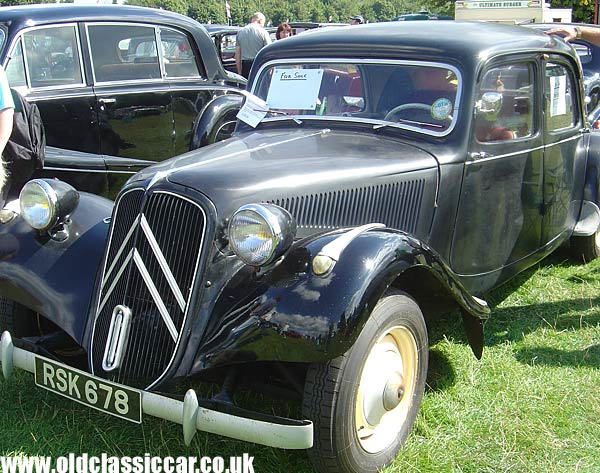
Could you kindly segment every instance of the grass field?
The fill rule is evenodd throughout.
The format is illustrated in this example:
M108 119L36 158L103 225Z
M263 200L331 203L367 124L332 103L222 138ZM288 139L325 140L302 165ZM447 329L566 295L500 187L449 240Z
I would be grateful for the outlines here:
M414 430L401 454L387 472L600 472L600 260L583 266L571 262L560 252L487 297L494 310L486 325L486 346L482 361L475 360L466 342L460 322L442 321L433 328L427 392ZM148 418L141 427L110 418L35 388L31 375L18 373L7 382L0 382L0 455L64 455L72 452L94 454L105 452L112 455L216 455L227 457L247 452L255 457L255 472L313 472L304 452L286 452L199 433L190 448L184 447L179 426ZM269 398L254 398L255 403L272 403ZM291 415L297 415L297 408L290 405Z

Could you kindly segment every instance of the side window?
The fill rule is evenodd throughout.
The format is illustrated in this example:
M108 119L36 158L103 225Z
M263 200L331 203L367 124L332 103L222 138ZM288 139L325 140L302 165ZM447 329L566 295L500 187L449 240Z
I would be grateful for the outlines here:
M7 78L10 86L13 87L27 86L26 81L24 59L21 39L20 38L14 47L10 55L11 58L6 69Z
M234 33L233 35L223 35L221 39L220 46L220 53L222 60L226 60L234 58L237 42L237 37Z
M13 57L8 68L15 67L11 72L17 81L24 79L24 71L21 70L23 58L22 43L26 49L24 55L32 88L41 87L75 85L83 84L83 76L80 65L78 41L74 24L57 27L39 28L25 32L22 36L22 40L13 53ZM11 82L11 85L16 85L16 82ZM15 59L14 67L12 64Z
M552 63L547 63L545 73L545 82L544 86L546 126L548 131L554 131L573 127L577 122L577 118L576 114L577 108L575 102L577 98L576 90L573 85L572 77L569 73L568 69L563 65Z
M158 79L162 78L157 51L155 29L149 26L119 25L88 25L88 34L95 80L97 82Z
M167 78L180 77L199 77L200 75L194 51L186 35L174 30L166 28L160 28L160 34L164 66Z
M534 95L533 84L534 70L532 64L526 63L515 63L492 68L484 73L477 98L475 126L475 135L477 140L481 142L491 142L511 140L531 136L533 132L533 107Z

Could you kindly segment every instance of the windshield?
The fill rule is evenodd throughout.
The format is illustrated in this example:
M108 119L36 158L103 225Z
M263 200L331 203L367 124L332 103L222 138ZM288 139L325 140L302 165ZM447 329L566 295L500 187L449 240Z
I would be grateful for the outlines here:
M307 117L339 117L345 119L359 119L378 122L384 126L390 125L413 129L426 134L443 135L448 134L456 122L461 85L459 72L451 66L426 62L368 63L289 63L268 65L262 69L253 89L253 93L268 103L269 117L276 118L284 116Z

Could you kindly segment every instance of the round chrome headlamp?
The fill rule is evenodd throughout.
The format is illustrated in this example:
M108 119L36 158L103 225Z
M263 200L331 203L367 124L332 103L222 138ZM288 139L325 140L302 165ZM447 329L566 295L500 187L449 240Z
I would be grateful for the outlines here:
M229 243L234 253L247 264L253 266L261 266L271 263L285 253L291 245L296 233L296 225L290 214L284 209L272 204L250 204L240 207L233 215L229 224Z
M69 215L76 206L79 200L79 193L71 186L63 182L57 180L43 179L35 179L26 183L21 191L19 199L21 211L21 215L27 223L35 229L42 231L51 229L64 218Z

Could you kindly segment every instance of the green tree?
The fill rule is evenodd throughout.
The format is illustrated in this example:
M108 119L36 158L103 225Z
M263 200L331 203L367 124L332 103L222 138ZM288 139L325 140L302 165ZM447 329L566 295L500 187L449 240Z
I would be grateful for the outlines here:
M195 19L201 23L227 24L227 20L224 0L188 0L187 15Z
M129 0L128 4L132 5L136 5L162 9L172 11L183 14L187 14L188 10L187 0Z

